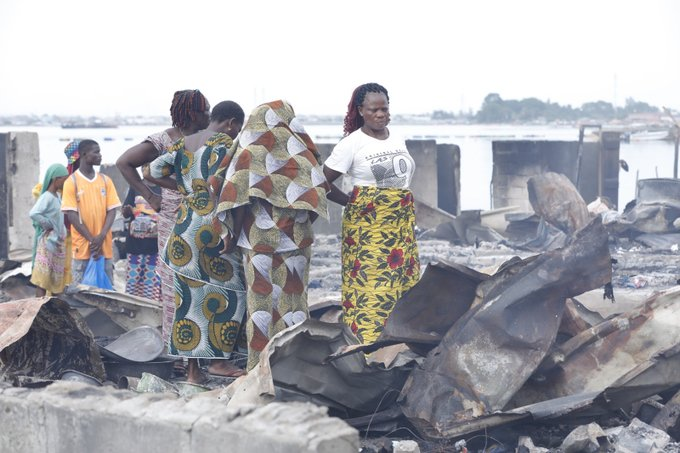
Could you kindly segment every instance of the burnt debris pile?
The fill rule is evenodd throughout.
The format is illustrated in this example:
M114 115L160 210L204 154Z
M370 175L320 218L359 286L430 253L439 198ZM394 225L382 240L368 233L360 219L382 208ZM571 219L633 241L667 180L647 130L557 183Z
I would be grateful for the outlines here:
M553 172L530 178L528 185L533 214L505 213L510 228L504 236L478 222L484 215L461 216L447 231L468 245L495 238L529 253L512 257L490 271L443 260L429 262L418 283L398 301L377 342L364 346L338 318L341 307L328 301L312 307L312 318L275 335L261 354L259 364L245 376L221 382L215 397L234 409L277 402L307 401L322 406L363 433L365 451L389 451L387 439L412 440L442 451L566 451L671 451L680 434L680 287L670 286L618 311L596 310L582 302L584 295L596 293L602 302L613 306L616 276L612 251L626 241L639 241L640 247L672 248L680 213L680 196L665 196L667 188L645 187L640 198L620 215L602 203L587 205L566 178ZM83 290L57 298L25 298L0 304L0 375L15 386L34 386L74 376L142 391L172 392L187 398L198 389L173 381L171 367L166 375L147 367L163 358L156 333L160 323L160 306L115 292ZM18 298L23 295L15 277L1 281L3 292ZM133 371L111 369L110 361L146 364ZM94 340L106 335L118 339L103 345Z

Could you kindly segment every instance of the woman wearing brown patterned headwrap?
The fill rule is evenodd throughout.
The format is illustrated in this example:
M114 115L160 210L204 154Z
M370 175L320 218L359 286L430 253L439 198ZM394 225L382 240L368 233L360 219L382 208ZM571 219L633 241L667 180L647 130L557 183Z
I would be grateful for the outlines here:
M233 248L237 244L242 251L247 287L247 313L246 329L248 344L248 371L258 363L260 353L273 335L289 326L300 323L308 317L307 292L311 246L314 239L311 222L319 215L328 218L326 194L329 187L323 174L316 147L297 119L289 103L279 100L260 105L252 112L235 143L235 153L226 157L221 165L226 171L217 211L219 217L228 227L230 232L225 240L225 249Z

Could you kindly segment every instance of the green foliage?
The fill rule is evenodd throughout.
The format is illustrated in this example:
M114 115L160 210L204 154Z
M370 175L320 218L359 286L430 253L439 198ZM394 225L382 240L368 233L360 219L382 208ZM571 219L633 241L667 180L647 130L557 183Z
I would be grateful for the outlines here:
M480 110L472 116L475 121L481 123L515 123L538 122L567 121L575 121L583 119L589 119L602 121L625 118L632 114L651 113L660 112L660 109L644 102L636 101L632 98L627 98L624 107L615 107L611 103L601 100L585 103L579 108L574 108L569 105L563 106L549 101L543 101L534 97L517 100L505 100L497 93L489 93L484 99ZM432 113L432 120L438 120L455 119L453 113L438 110Z

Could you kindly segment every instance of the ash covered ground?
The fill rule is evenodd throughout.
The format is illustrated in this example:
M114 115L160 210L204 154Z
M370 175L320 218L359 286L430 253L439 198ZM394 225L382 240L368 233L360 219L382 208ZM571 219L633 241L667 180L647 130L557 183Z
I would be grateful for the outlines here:
M666 289L676 285L680 274L680 252L672 250L653 250L634 241L626 239L617 239L610 242L610 253L614 262L612 283L616 300L613 305L609 300L601 304L605 315L626 311L630 306L642 301L654 292ZM482 242L479 247L454 245L447 240L418 240L422 272L429 263L440 261L461 264L478 271L493 274L498 266L515 256L522 258L541 253L515 249L499 243L490 243ZM309 299L311 303L324 299L340 300L341 284L340 255L340 238L336 235L317 235L313 250L309 281ZM583 299L595 301L597 290L591 294L585 294Z
M656 292L676 286L680 275L679 253L676 246L665 250L655 250L625 238L610 239L609 248L612 260L612 286L614 291L615 301L604 298L604 288L596 289L577 297L578 301L605 317L626 312L641 304ZM535 452L546 451L562 451L559 446L575 427L571 426L528 424L507 432L506 428L479 435L471 436L460 445L453 442L428 442L419 438L415 433L403 431L384 437L374 437L362 435L362 452L390 452L400 442L416 441L421 452L476 451L510 452L519 451ZM426 239L418 241L422 272L429 263L440 261L460 264L481 272L493 274L500 265L515 256L525 258L540 253L515 249L503 244L482 242L478 247L453 245L450 241ZM335 235L318 235L313 248L312 263L310 273L309 296L310 304L324 300L341 301L340 238ZM590 421L598 423L608 434L619 433L622 428L630 423L632 418L622 413ZM632 425L627 427L628 433L634 432L636 445L641 446L653 441L653 435L635 431ZM529 438L527 445L535 445L536 449L521 450L517 442L518 433ZM680 443L670 442L661 449L653 451L680 452ZM604 446L601 451L618 451Z

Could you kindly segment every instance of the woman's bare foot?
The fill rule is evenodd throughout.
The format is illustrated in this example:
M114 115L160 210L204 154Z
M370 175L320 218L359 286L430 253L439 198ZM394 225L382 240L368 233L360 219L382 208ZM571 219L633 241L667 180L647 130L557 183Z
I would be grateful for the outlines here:
M208 380L208 376L201 370L198 363L198 359L188 359L187 373L186 376L187 382L194 384L203 384Z
M208 372L211 374L226 377L237 377L245 375L246 371L238 367L228 360L220 360L212 359L209 367L208 368Z

